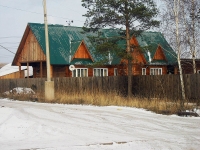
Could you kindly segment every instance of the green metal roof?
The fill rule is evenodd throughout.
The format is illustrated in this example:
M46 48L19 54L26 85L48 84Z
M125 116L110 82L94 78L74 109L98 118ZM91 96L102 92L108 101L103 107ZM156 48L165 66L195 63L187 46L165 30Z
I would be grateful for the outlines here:
M86 32L81 28L83 27L64 26L60 25L48 25L49 38L50 56L50 63L54 65L61 65L80 64L84 64L84 65L93 63L92 61L81 59L76 59L72 61L71 60L71 59L74 55L82 41L85 43L95 63L105 59L105 56L98 54L97 56L95 49L90 40L89 37L94 37L99 35L104 38L119 36L118 31L119 30L107 29L102 29L97 32ZM138 42L139 42L140 46L151 45L153 49L150 53L153 57L158 46L159 43L163 49L168 62L173 63L177 60L173 56L173 55L177 56L164 38L161 33L157 32L144 32L141 36L137 38ZM39 43L44 53L46 54L45 37L44 24L33 23L29 23L28 25L32 31ZM111 64L114 65L119 64L121 60L115 54L111 54L113 59ZM125 40L121 40L123 41L119 41L119 46L125 48ZM148 55L144 51L144 55L146 59L147 61L148 59Z
M73 59L71 62L71 64L76 65L89 65L93 63L92 60L88 59Z
M138 42L141 47L148 47L149 45L149 48L150 49L143 52L144 55L146 60L147 60L149 64L165 65L167 64L172 65L176 63L177 61L176 57L177 57L176 53L174 51L170 46L164 37L160 32L144 32L138 37L137 38ZM165 61L152 60L151 62L149 61L150 59L148 54L148 50L150 53L151 60L153 58L158 47L159 44L162 48L164 54L167 60L167 62Z

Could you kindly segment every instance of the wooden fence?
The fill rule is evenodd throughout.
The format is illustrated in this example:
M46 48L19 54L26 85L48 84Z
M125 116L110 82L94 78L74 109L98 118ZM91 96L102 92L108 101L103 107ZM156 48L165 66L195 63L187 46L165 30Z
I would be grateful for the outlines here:
M103 92L105 93L114 91L124 95L128 94L127 93L127 83L128 81L127 76L117 76L113 77L95 77L73 78L54 78L55 89L55 93L60 93L58 94L67 93L77 93L88 92L92 93L99 92ZM163 75L161 76L133 76L133 86L132 91L134 96L145 98L164 98L176 100L181 98L181 89L179 75ZM45 78L31 78L27 79L0 79L0 93L10 90L16 87L27 87L31 88L38 93L44 93ZM200 99L200 77L199 73L194 75L184 75L185 88L186 94L187 99Z

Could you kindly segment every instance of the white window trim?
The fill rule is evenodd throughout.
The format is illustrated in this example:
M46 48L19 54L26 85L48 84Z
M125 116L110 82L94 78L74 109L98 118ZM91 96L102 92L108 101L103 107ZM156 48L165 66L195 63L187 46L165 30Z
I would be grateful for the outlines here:
M77 70L82 70L86 69L87 71L87 72L86 76L83 77L88 77L88 68L74 68L76 69L73 71L72 72L72 77L78 77ZM76 74L74 76L74 72L75 71L76 71ZM80 75L81 75L81 74L80 73Z
M142 68L142 75L146 75L146 68ZM143 73L144 70L145 73Z
M150 75L156 75L155 74L155 70L158 70L158 73L160 69L161 70L161 74L157 74L160 75L162 75L162 68L150 68ZM152 70L154 70L153 74L152 74Z
M103 76L108 76L108 68L94 68L93 71L93 76L95 76L95 69L99 69L102 70L100 69L107 70L107 74ZM101 74L101 73L100 72L100 74Z
M116 68L114 68L114 76L118 76L118 69Z

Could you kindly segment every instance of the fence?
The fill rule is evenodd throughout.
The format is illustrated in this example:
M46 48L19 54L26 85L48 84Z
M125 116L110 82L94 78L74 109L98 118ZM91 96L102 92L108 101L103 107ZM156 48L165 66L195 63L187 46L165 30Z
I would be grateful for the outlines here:
M88 92L92 93L99 92L103 92L105 93L114 91L124 95L128 94L127 93L127 83L128 81L127 76L117 76L113 77L95 77L73 78L54 78L55 89L55 93L60 93L58 94L67 93L75 93ZM177 100L175 99L181 99L181 89L179 75L163 75L161 76L133 76L133 85L132 89L133 95L138 97L145 98L164 98ZM10 90L16 87L27 87L31 88L38 93L44 93L45 78L31 78L27 79L0 79L0 93ZM200 74L195 74L193 75L184 75L184 79L186 95L186 99L200 99Z

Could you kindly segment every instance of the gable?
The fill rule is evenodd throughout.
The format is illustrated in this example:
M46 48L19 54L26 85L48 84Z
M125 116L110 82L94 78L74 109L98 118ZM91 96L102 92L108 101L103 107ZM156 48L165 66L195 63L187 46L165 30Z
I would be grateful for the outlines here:
M130 44L135 46L139 46L138 42L136 38L136 37L133 36L130 41Z
M164 37L160 32L144 32L139 36L137 38L138 42L141 47L149 46L149 51L144 51L144 55L146 60L149 60L149 55L153 61L154 60L153 62L149 62L150 64L163 65L172 65L176 64L177 61L176 56L177 56L175 52L170 46ZM156 61L157 60L159 61ZM161 60L163 61L160 61Z
M92 61L92 58L86 46L83 41L82 41L79 46L77 50L74 55L73 59L91 59Z
M25 63L33 61L45 61L46 59L46 58L35 36L28 26L27 26L23 36L16 53L12 63L12 65L16 65L20 66L21 63Z
M30 30L28 35L25 41L25 43L23 49L22 48L21 52L19 56L19 60L17 61L22 62L38 61L45 61L46 59L46 57L43 52L39 44L31 30Z
M154 55L153 60L166 60L166 58L160 45L159 45Z
M131 46L132 44L133 52L132 50L133 63L140 63L145 64L146 62L145 58L142 52L140 51L138 42L136 38L137 37L132 37L130 41Z

